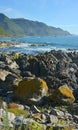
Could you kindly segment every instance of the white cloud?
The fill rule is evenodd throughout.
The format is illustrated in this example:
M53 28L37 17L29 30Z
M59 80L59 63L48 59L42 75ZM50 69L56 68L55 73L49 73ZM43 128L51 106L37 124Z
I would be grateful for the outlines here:
M14 11L14 9L9 7L0 7L0 12L5 13L9 13Z
M4 9L5 14L6 13L9 13L13 11L13 8L8 8Z

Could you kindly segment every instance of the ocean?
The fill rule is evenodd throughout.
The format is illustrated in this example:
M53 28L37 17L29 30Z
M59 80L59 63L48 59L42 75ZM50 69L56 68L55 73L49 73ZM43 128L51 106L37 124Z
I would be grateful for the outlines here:
M59 50L68 51L66 52L71 51L78 51L78 36L61 36L63 37L59 36L54 37L48 36L44 37L28 36L29 37L18 38L4 37L5 38L1 37L0 38L0 42L9 42L9 43L13 42L17 42L19 44L12 46L4 47L0 47L0 52L17 52L29 54L34 54L43 53L47 51L48 52L52 50Z

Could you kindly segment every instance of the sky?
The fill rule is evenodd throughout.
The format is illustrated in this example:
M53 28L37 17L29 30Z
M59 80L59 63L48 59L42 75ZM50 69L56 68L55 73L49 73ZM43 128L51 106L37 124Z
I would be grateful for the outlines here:
M77 34L78 36L78 0L0 0L0 13L3 13L7 16L11 18L23 18L31 20L43 22L50 26L59 27L63 29L68 31L73 34Z

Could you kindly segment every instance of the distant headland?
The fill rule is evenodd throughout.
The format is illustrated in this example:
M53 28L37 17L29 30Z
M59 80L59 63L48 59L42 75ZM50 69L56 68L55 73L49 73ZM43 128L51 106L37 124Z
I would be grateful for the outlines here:
M29 20L28 19L20 18L13 19L9 18L3 14L1 12L0 14L0 36L5 36L18 37L33 36L65 36L72 35L67 31L65 31L60 28L52 27L54 26L49 26L46 24L41 22Z

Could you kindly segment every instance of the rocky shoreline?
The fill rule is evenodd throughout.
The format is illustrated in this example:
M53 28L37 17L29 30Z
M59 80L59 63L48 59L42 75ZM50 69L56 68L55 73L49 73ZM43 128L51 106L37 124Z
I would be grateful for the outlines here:
M20 42L16 42L12 41L14 42L11 41L11 43L9 42L3 41L1 42L0 40L0 48L6 47L10 47L21 44Z
M39 54L35 56L34 55L22 54L13 52L11 53L0 53L0 121L0 126L1 130L5 127L4 121L4 117L2 113L6 113L6 109L8 114L9 127L13 129L20 129L20 123L21 125L21 130L53 130L74 130L78 129L78 52L71 52L67 53L60 50L58 51L52 50L51 52L47 52L43 54ZM11 119L9 118L14 117Z

